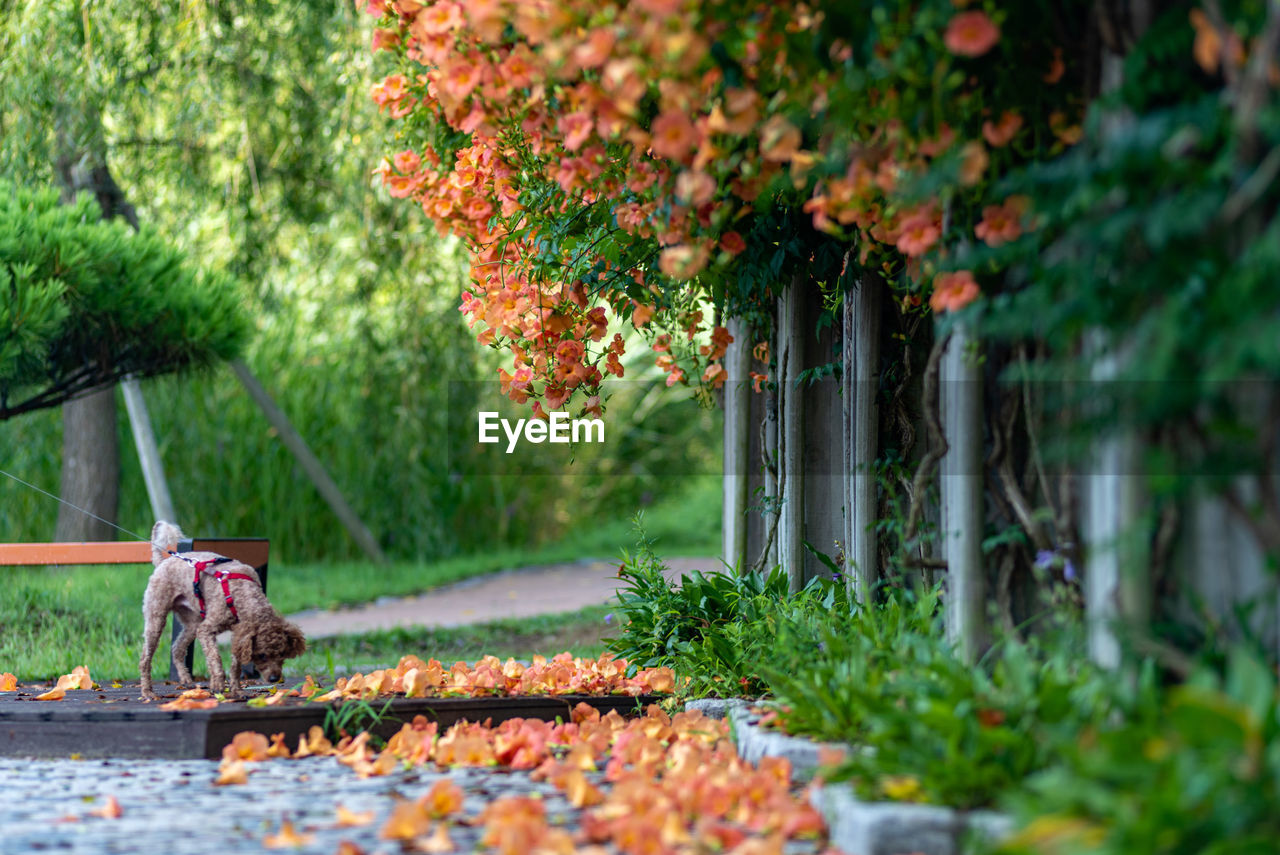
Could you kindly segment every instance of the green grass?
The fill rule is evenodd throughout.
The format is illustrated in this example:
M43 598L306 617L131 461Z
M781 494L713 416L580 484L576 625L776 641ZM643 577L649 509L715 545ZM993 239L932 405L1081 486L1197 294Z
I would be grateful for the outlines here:
M0 568L5 584L0 601L0 672L10 671L24 681L52 679L83 663L97 680L136 679L142 628L141 599L151 570L149 564L66 568ZM506 550L427 563L362 564L358 563L272 564L269 585L272 601L284 613L372 601L381 597L410 595L471 577L505 569L591 557L612 557L635 543L635 536L626 520L593 527L576 540L525 552ZM503 656L573 649L576 655L599 654L601 646L575 648L569 639L552 651L531 647L550 635L520 636L518 629L566 619L555 617L437 631L438 635L380 633L340 642L319 642L304 668L318 674L328 669L329 654L337 668L378 662L392 665L401 653L430 653L430 645L441 644L439 659L472 657L488 652ZM713 555L718 548L720 502L710 479L693 491L654 506L645 515L645 525L662 555ZM160 651L153 666L154 677L161 678L168 672L167 657ZM444 652L455 648L468 655ZM197 673L202 669L197 650Z

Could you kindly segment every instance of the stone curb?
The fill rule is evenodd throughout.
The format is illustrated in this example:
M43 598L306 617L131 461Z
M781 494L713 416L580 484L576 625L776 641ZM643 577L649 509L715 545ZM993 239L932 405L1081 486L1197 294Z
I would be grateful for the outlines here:
M731 710L738 708L745 708L749 706L749 702L738 698L721 699L717 698L703 698L687 701L685 705L685 711L701 711L706 717L721 720L727 718Z
M909 852L918 855L962 855L971 849L966 844L976 838L994 841L1009 835L1013 829L1012 818L990 811L966 812L940 806L887 802L870 803L858 800L851 787L845 784L814 786L810 800L823 816L828 825L831 843L842 851L862 855L898 855Z
M862 802L848 784L823 784L812 787L811 802L828 824L830 845L852 855L961 855L967 850L966 843L975 838L997 840L1010 834L1013 829L1012 818L990 811L967 812L939 806L890 802ZM742 758L756 764L764 756L786 757L791 763L796 780L811 780L817 769L819 749L830 747L848 750L848 746L831 743L819 743L759 727L756 722L760 716L751 712L748 702L738 701L725 704L732 735Z
M728 716L731 726L731 732L738 749L739 756L756 765L763 757L782 757L790 762L794 781L811 781L820 766L819 755L824 748L847 751L849 746L837 743L821 743L806 739L789 736L779 731L757 726L759 714L752 712L748 704L743 703L730 707Z

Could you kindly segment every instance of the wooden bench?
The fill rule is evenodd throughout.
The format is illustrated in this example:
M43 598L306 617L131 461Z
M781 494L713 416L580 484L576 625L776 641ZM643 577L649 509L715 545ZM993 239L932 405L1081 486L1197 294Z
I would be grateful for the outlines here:
M129 542L17 543L0 543L0 566L151 564L151 545L146 542ZM269 540L264 538L194 538L178 542L178 552L209 551L230 557L253 567L258 574L265 592L267 586ZM172 636L175 640L181 631L182 626L175 613L172 623ZM188 668L192 667L195 644L187 650L186 661ZM170 680L177 680L176 670L170 657ZM137 604L140 613L144 590L139 590Z

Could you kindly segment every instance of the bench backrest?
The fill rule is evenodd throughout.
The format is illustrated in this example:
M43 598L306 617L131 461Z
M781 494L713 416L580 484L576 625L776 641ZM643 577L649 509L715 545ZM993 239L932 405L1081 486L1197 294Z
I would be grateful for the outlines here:
M151 563L151 550L149 542L127 542L6 543L0 543L0 566L77 565ZM207 551L230 557L256 568L265 589L269 552L269 540L264 538L195 538L179 542L178 552Z

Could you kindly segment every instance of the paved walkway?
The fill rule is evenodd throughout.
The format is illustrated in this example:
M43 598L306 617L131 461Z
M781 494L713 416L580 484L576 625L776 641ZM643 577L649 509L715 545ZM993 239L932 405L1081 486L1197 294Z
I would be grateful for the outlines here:
M309 639L411 626L450 627L510 618L519 618L575 611L585 607L611 602L622 581L617 578L618 563L595 560L532 567L486 575L443 587L422 595L399 599L387 598L361 606L336 610L311 610L289 615ZM719 561L714 558L664 558L673 581L689 571L720 569Z
M333 855L342 839L357 842L365 852L391 853L400 847L377 838L398 798L418 799L440 778L451 777L466 793L462 811L474 817L490 800L506 796L542 796L549 815L567 824L576 812L550 783L533 783L527 774L462 768L443 773L430 766L362 780L332 758L281 760L252 764L247 785L214 787L217 761L32 761L0 760L0 854L55 850L74 853L166 853L188 855L268 851L263 838L278 832L286 819L312 840L292 851ZM459 852L470 852L478 845L481 829L457 824L450 831ZM339 805L353 812L374 814L367 826L342 828L337 825ZM91 814L102 809L108 797L115 797L123 813L113 820Z
M222 787L214 786L219 764L211 760L169 761L41 761L0 759L0 855L53 851L87 855L124 855L128 853L164 853L168 855L217 855L279 851L269 840L287 820L304 839L282 850L317 855L331 855L343 851L387 855L403 851L397 843L378 838L398 801L420 799L440 778L451 778L463 791L462 817L474 820L492 800L516 795L541 798L551 825L577 832L583 812L572 807L561 792L547 782L533 782L527 772L480 768L455 768L441 772L433 764L362 780L332 757L297 760L277 760L250 764L248 784ZM499 851L480 844L483 828L465 821L453 822L448 831L458 853ZM787 841L785 855L816 855L822 847L817 840ZM367 816L365 826L340 827L338 807ZM115 799L122 813L117 819L98 816L110 798ZM592 772L588 777L607 790L602 773ZM619 855L612 846L593 850L604 855ZM358 844L359 850L340 850L343 841Z

